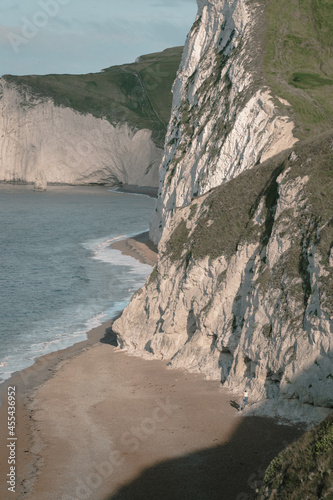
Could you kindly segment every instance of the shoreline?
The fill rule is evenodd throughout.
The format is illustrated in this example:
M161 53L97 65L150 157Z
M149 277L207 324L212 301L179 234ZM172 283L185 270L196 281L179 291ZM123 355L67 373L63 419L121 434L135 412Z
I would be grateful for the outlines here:
M88 332L87 339L64 349L38 358L33 366L14 374L0 385L0 443L0 494L2 498L8 498L6 478L9 469L8 456L7 403L7 387L16 387L16 492L9 497L18 500L23 497L28 500L63 500L150 499L217 498L235 498L239 495L249 495L262 479L264 470L272 458L288 443L300 436L302 431L295 427L280 425L268 418L241 416L234 407L236 396L222 389L219 382L207 380L201 375L168 368L165 361L137 357L119 349L112 328L113 319ZM151 258L154 251L147 232L122 241L119 250L139 260Z
M0 480L0 498L6 498L7 490L4 480L9 469L7 448L5 444L9 439L7 420L7 393L9 387L15 387L15 421L17 444L16 464L19 470L16 485L23 480L23 491L29 487L30 476L35 470L34 463L38 461L38 453L35 445L36 432L32 425L32 412L29 405L33 400L37 390L55 375L61 363L65 363L77 356L83 351L93 346L100 341L113 341L110 337L110 330L114 318L91 330L87 334L87 339L60 350L45 355L37 358L33 365L12 374L10 378L3 381L0 385L0 443L2 443L0 451L0 469L2 476ZM31 456L28 461L26 453Z
M147 231L138 234L132 237L122 239L111 244L110 247L121 252L123 255L131 257L143 264L151 266L152 268L155 266L157 259L157 248L149 238L149 232ZM77 344L81 344L89 339L83 339L85 340L78 341L73 344L67 346L56 350L50 353L44 354L34 359L45 358L59 352L70 348ZM6 383L14 377L32 366L31 364L30 367L20 369L14 372L6 379L0 382L0 391L2 385ZM104 320L97 328L101 326L106 325L111 321L113 321L117 318L110 318ZM95 328L85 331L85 335L90 336L92 332L94 332Z
M114 242L110 246L114 249L120 250L122 254L133 257L142 263L147 264L153 267L156 265L157 259L157 246L150 240L148 231L146 231L137 235L133 237Z
M142 186L125 184L123 185L101 184L91 183L93 184L77 184L55 183L48 183L48 187L89 187L95 187L99 188L99 187L107 189L117 193L132 194L143 195L148 196L153 198L157 198L158 192L158 188L150 186ZM22 182L4 181L0 181L0 186L30 186L33 191L34 182ZM46 189L41 191L43 192L48 191Z
M144 359L131 355L117 348L111 321L91 331L87 340L63 350L39 358L34 365L18 373L0 387L3 400L8 386L15 385L17 397L17 463L16 492L9 497L18 500L22 494L28 500L111 499L176 499L186 498L186 491L195 485L192 498L199 500L205 492L211 492L207 498L236 498L238 494L249 494L262 479L263 473L269 462L285 445L301 435L301 431L290 426L282 426L267 418L240 416L232 404L233 395L221 388L219 382L207 380L201 375L168 368L165 361ZM0 455L1 472L0 491L2 498L6 498L6 485L4 481L8 451L2 447ZM1 411L1 444L6 441L5 411Z

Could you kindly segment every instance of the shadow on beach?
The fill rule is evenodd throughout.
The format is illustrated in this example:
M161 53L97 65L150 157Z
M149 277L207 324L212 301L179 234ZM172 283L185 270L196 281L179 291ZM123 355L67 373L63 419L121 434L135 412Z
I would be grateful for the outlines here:
M111 325L110 327L106 328L104 337L100 339L100 342L104 344L107 344L111 346L116 347L118 346L117 336L115 332L113 330ZM121 316L120 314L116 317L115 317L113 321L114 321L120 317Z
M240 424L228 442L223 444L159 463L147 469L132 482L122 487L114 494L105 498L105 500L248 500L254 498L255 491L262 483L265 471L270 462L285 446L299 437L303 433L294 427L282 426L269 419L260 417L248 417L241 420Z
M277 424L273 419L261 417L251 416L239 419L239 424L232 435L225 443L161 462L143 471L141 475L129 483L119 488L117 492L103 500L249 500L254 498L255 490L261 486L266 468L274 457L290 443L299 438L305 432L295 427ZM114 346L118 346L117 337L111 326L105 330L105 334L100 342ZM229 403L235 410L239 410L239 403L231 399ZM126 461L121 467L126 468ZM219 435L218 428L215 436Z

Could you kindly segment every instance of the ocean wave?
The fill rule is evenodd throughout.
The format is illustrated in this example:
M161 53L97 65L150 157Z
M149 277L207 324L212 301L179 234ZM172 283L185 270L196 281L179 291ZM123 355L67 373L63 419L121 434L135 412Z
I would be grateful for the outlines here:
M0 381L9 378L11 374L32 365L35 359L45 354L66 348L87 338L87 332L113 317L126 307L133 292L143 284L152 269L112 248L110 244L144 231L154 206L154 200L108 194L102 196L94 189L73 189L46 194L48 201L41 210L39 197L32 196L29 190L18 187L0 198L0 208L7 223L3 229L4 235L0 245L3 258L0 263L1 279L7 292L1 304L2 322L0 326L1 353L0 360Z
M87 249L91 251L93 255L92 257L94 260L98 260L118 266L124 266L132 268L132 272L139 274L146 277L151 272L152 268L150 265L141 263L133 257L125 255L120 251L111 247L112 243L136 236L138 233L130 233L132 234L123 235L102 240L91 240L82 244Z

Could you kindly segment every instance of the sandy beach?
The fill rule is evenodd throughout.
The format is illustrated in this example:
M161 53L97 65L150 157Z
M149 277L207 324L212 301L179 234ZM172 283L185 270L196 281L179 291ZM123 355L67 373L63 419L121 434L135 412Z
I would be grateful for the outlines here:
M123 185L116 187L115 190L116 191L124 193L135 194L144 195L149 196L153 198L157 198L158 193L158 189L157 187L145 186L131 185L127 184L123 184Z
M148 231L133 237L118 241L112 244L111 247L120 251L125 255L131 256L143 263L150 265L154 267L157 261L157 248L154 244L149 238L149 233Z
M206 499L243 500L250 499L255 487L262 479L264 470L277 452L300 435L301 431L293 427L279 425L272 420L258 417L244 417L234 408L236 396L223 389L218 381L207 381L203 376L169 369L165 361L143 359L131 356L117 347L111 321L90 332L87 340L69 348L38 359L34 366L17 374L0 386L1 405L0 412L1 449L0 454L0 497L6 499L52 500L171 499ZM143 252L149 260L154 252L150 242L142 241L123 242L123 250L140 259ZM8 435L7 420L8 414L7 395L9 387L15 387L16 412L15 417L16 428L15 439ZM13 451L15 455L15 492L8 491L7 476L10 466L7 461Z

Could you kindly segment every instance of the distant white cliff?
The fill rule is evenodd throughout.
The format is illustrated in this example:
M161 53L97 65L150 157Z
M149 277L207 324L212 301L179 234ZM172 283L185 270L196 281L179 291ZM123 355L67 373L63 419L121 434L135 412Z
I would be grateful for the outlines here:
M0 182L11 182L19 181L33 183L41 173L46 183L87 184L91 183L124 184L131 184L156 187L158 183L158 169L162 155L161 149L157 148L151 139L151 131L146 129L135 131L126 123L114 127L106 120L96 118L89 114L85 115L66 107L55 106L52 100L35 96L27 89L0 79Z

